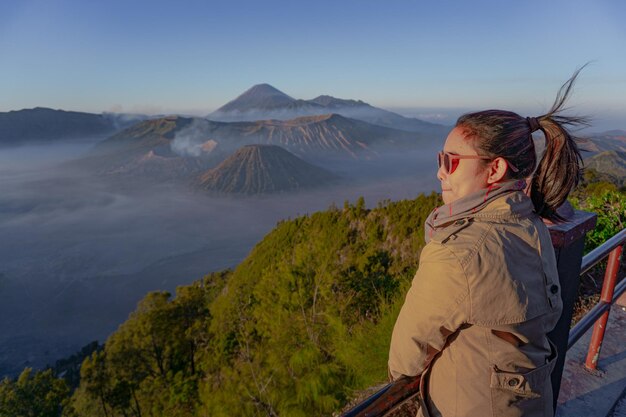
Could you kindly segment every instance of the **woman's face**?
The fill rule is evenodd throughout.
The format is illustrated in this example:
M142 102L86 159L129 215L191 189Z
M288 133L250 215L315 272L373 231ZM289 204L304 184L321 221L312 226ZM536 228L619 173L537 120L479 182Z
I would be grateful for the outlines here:
M445 204L448 204L456 200L481 189L488 187L489 169L485 166L484 161L477 159L459 159L457 168L450 174L446 173L442 165L437 172L437 178L441 181L442 197ZM474 148L471 140L466 140L460 128L456 126L450 133L445 141L444 152L459 155L470 155L477 156L478 154Z

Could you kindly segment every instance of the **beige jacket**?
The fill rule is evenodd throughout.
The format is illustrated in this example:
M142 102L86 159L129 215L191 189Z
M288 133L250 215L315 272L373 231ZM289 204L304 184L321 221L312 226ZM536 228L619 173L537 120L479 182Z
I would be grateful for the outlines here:
M422 252L419 267L393 330L389 360L390 375L395 379L403 375L422 375L422 393L427 409L419 412L425 416L461 417L506 416L553 416L550 376L557 354L545 335L556 325L562 310L555 256L548 229L534 212L530 199L521 192L514 192L497 198L477 213L461 215L451 218L451 222L437 230Z

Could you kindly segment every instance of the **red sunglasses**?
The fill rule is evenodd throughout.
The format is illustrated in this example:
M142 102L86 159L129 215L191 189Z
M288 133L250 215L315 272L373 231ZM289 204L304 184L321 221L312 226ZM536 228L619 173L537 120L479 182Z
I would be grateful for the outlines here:
M438 166L440 169L443 165L444 171L447 175L451 174L457 169L460 159L475 159L492 160L492 158L483 156L473 155L464 155L452 154L442 151L438 152Z

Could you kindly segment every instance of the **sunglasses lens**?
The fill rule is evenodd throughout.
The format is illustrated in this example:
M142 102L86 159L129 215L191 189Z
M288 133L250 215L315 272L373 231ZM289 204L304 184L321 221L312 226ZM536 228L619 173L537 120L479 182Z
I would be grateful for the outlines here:
M449 173L450 173L450 160L449 155L443 152L439 152L438 155L438 166L440 169L443 165L444 171L444 172Z
M438 166L440 169L443 165L444 172L447 174L451 174L455 171L458 166L459 162L459 158L451 158L448 153L442 152L438 152Z
M447 170L449 174L451 174L455 171L459 164L459 161L461 161L457 158L452 159L448 157L447 160L448 160L448 164L449 169Z

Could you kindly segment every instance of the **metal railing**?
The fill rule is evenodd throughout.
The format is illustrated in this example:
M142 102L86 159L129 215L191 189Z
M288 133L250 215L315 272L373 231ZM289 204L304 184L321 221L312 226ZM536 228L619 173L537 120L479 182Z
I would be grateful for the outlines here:
M404 377L388 384L344 414L340 417L379 417L383 416L402 404L407 400L415 396L419 392L420 376L415 377Z
M595 370L608 320L610 307L620 295L626 291L626 279L616 285L624 242L626 242L626 229L624 229L584 257L581 266L581 275L587 272L607 256L608 260L603 283L600 300L570 331L568 342L568 349L572 347L593 324L594 327L585 364L588 369Z

